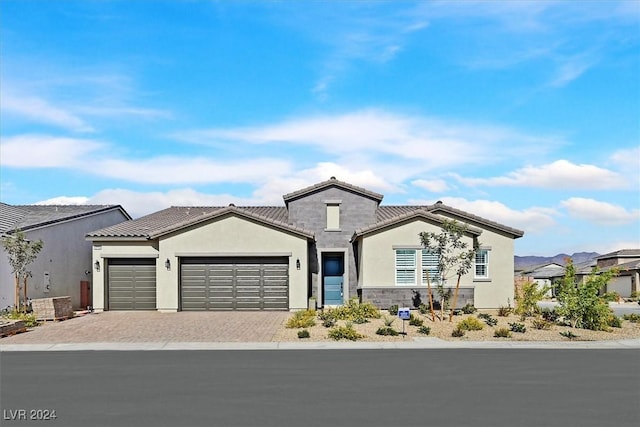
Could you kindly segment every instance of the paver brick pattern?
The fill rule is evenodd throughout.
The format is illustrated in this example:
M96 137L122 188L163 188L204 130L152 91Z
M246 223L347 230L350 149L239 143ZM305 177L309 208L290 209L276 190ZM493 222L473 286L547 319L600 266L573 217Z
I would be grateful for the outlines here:
M291 313L285 312L240 311L232 312L188 312L162 313L153 311L143 312L111 312L93 313L63 321L47 322L28 332L0 339L0 344L80 343L105 342L270 342Z

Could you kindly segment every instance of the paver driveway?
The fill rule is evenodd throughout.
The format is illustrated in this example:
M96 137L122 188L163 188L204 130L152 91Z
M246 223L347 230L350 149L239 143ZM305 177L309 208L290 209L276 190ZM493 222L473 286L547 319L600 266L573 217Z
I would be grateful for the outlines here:
M74 343L115 342L266 342L271 341L281 325L289 317L289 312L187 312L163 313L151 311L147 312L111 312L94 313L63 321L48 322L28 332L0 339L0 345L9 344Z

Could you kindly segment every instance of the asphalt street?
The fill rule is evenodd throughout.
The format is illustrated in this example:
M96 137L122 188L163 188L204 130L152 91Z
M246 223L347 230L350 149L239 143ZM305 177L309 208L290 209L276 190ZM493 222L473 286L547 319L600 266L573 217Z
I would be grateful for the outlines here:
M636 426L640 415L640 374L637 349L600 350L558 349L439 349L403 350L384 349L378 350L131 351L0 352L0 396L3 426L299 426L585 426ZM35 420L51 414L55 410L55 419Z

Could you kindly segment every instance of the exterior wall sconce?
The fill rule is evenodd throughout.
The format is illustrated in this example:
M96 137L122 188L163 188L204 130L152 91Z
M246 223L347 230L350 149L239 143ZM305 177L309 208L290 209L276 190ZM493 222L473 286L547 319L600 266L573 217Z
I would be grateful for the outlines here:
M100 263L97 259L94 264L94 267L97 272L100 272Z
M169 259L167 258L164 265L165 265L166 269L169 270L171 269L171 263Z
M300 260L298 259L296 259L296 269L299 270L300 270L301 266L300 264Z

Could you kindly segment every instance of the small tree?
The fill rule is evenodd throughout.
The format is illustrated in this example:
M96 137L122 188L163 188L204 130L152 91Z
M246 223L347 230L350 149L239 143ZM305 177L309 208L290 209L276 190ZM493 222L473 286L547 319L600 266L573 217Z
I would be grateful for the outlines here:
M16 230L15 232L2 238L2 245L7 255L11 269L15 279L15 304L16 311L20 306L20 283L22 279L24 288L23 301L23 310L26 311L27 300L27 284L28 278L32 274L27 268L36 258L43 246L42 240L32 242L27 239L22 231Z
M537 283L528 280L526 283L522 284L516 296L516 304L515 313L520 315L521 320L524 320L527 316L532 316L540 312L540 308L537 303L542 300L546 295L550 288L549 286L539 287Z
M453 220L443 220L441 233L423 232L419 235L424 248L437 256L438 260L437 292L440 297L441 321L443 317L443 312L450 290L445 290L444 285L447 279L458 276L449 318L451 323L457 300L461 278L471 270L479 244L474 238L473 245L470 249L468 243L462 240L464 235L468 230L468 226ZM430 309L433 321L435 320L430 275L427 268L427 281Z
M599 296L600 289L604 288L609 281L619 273L614 269L604 272L599 272L595 266L590 275L581 283L577 283L575 275L575 268L571 259L569 259L566 266L565 274L558 284L558 290L557 299L559 304L557 312L571 323L572 327L594 330L606 330L608 326L608 321L613 314L606 301Z

